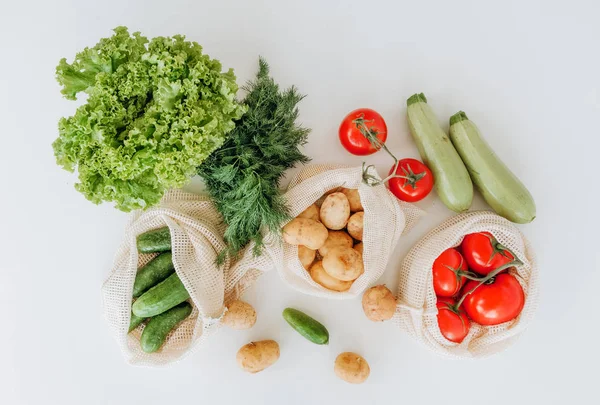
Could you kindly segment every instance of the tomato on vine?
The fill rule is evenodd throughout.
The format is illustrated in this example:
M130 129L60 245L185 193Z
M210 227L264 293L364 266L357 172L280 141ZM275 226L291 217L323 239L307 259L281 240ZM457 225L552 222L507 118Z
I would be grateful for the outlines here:
M463 254L469 268L473 271L482 275L486 275L498 268L506 264L515 260L514 254L507 248L498 242L494 236L488 232L479 232L477 233L469 234L465 236L461 245Z
M465 261L461 254L453 247L444 251L434 262L432 267L434 291L437 296L444 297L451 297L455 295L459 292L465 281L465 275L468 274L468 269Z
M395 176L390 178L388 182L390 191L400 200L408 202L414 202L419 201L426 197L432 190L434 183L433 174L427 166L418 160L410 158L402 159L391 168L389 174Z
M339 136L341 143L346 150L352 154L361 156L373 154L382 148L387 138L387 126L381 115L372 109L364 108L360 108L349 113L343 120L339 128Z
M462 308L457 308L455 301L450 298L442 297L438 297L436 305L438 310L437 319L440 331L445 338L452 342L461 343L468 334L470 327L470 322L466 314Z

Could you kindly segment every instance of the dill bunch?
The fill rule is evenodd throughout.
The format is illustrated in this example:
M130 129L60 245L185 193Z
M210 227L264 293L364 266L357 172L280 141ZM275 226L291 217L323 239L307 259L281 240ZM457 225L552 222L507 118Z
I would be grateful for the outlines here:
M293 87L282 91L269 74L269 66L264 59L260 57L258 72L255 79L242 88L248 92L243 102L249 109L236 124L235 129L231 132L222 147L209 156L198 169L198 173L203 179L214 203L222 215L227 228L224 237L228 249L219 253L218 262L222 263L226 256L235 258L250 241L255 241L254 255L260 255L264 246L261 230L264 229L274 233L281 233L281 223L291 218L279 187L280 181L285 171L299 163L305 163L311 160L298 149L306 143L310 129L304 128L296 123L299 113L297 105L304 97Z

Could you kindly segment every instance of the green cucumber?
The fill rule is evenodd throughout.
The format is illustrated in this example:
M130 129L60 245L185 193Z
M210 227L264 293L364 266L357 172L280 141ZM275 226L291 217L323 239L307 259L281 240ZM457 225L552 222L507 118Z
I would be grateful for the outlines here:
M136 300L132 306L132 310L135 315L139 317L152 317L160 314L185 301L190 297L188 292L176 273L174 273L163 281L150 289L143 294Z
M136 298L143 294L147 290L168 277L174 272L174 266L172 260L172 252L166 252L161 254L149 262L137 272L133 288L133 297Z
M423 93L412 95L407 101L407 109L408 121L411 133L424 163L429 167L433 174L436 192L443 203L450 209L457 212L467 211L471 205L473 197L473 185L465 165L446 134L441 127L435 115Z
M466 166L473 182L488 204L500 215L515 223L529 223L536 217L536 207L532 196L528 190L523 184L498 157L483 138L475 124L469 120L464 112L460 111L450 118L450 136L451 140Z
M287 321L289 325L304 337L313 343L321 345L328 344L329 338L329 333L325 326L306 314L296 309L290 308L286 308L283 312L283 318Z
M146 318L136 316L133 312L131 312L130 323L128 331L128 333L130 332L139 326L142 322L146 320Z
M140 344L143 351L147 353L153 353L160 349L164 343L169 332L176 328L178 324L187 318L192 313L192 307L189 303L185 302L176 306L165 312L150 319L143 331L140 340Z
M150 253L165 252L171 250L171 239L170 230L167 226L159 229L147 232L138 236L137 239L137 247L139 252L144 253Z

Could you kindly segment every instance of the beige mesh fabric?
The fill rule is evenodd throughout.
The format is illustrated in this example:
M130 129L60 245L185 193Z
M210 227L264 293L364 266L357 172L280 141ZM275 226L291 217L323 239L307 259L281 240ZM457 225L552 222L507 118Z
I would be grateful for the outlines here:
M298 259L298 248L283 242L282 261L276 267L282 279L293 288L307 294L322 297L340 299L352 298L357 296L382 275L386 268L390 256L402 233L411 229L423 212L414 206L397 200L384 185L371 187L362 182L362 167L344 167L328 165L313 165L305 167L291 182L285 196L293 218L322 197L324 193L338 187L358 189L364 210L364 231L363 235L365 272L355 281L348 292L337 292L326 289L313 281ZM370 174L377 175L376 169L370 168Z
M449 219L433 230L410 250L402 263L398 291L398 306L393 320L398 326L424 345L438 353L452 357L471 358L479 358L489 356L506 348L516 340L530 322L536 309L538 300L538 269L534 253L530 244L514 224L492 212L481 211L457 215ZM468 335L461 344L449 342L442 336L437 323L436 297L434 292L432 280L432 266L435 259L445 250L459 245L466 234L487 231L493 234L499 242L513 251L525 263L511 271L517 278L523 287L526 296L525 305L519 317L512 321L496 326L481 326L473 323Z
M112 271L102 287L104 315L128 363L137 365L154 366L164 365L181 359L198 347L201 342L219 327L219 320L224 311L224 305L236 298L255 281L257 277L272 266L272 261L262 258L253 258L250 251L246 251L240 261L232 266L228 261L218 268L215 263L216 256L225 246L222 236L225 229L220 215L206 197L174 190L164 196L159 206L145 211L134 212L126 228L124 240L117 252ZM135 241L139 234L168 225L171 234L173 259L176 271L190 295L189 302L193 304L193 313L169 335L164 345L158 352L147 354L141 350L139 341L144 325L127 334L130 320L133 284L137 270L156 255L138 254Z

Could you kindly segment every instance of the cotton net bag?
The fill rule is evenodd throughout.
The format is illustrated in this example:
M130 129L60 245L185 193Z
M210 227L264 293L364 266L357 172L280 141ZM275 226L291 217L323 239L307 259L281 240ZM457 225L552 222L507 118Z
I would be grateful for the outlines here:
M515 342L533 318L538 302L538 269L534 253L529 242L511 222L491 212L480 211L462 214L452 217L433 230L413 247L406 256L401 266L398 293L398 305L393 320L401 329L407 332L418 341L439 354L457 358L483 358L501 351ZM438 327L437 318L436 297L433 286L432 275L433 262L446 249L460 245L466 234L488 231L503 245L510 249L524 263L509 271L520 282L525 294L525 303L521 314L514 320L495 326L482 326L472 322L468 336L459 344L450 342L443 337Z
M298 247L283 242L283 264L276 267L283 281L296 290L314 296L337 299L346 299L356 297L383 274L391 254L402 234L409 231L424 213L413 205L400 201L383 185L371 187L363 182L363 168L329 165L308 165L292 179L284 196L289 207L291 216L295 217L315 202L320 205L322 196L329 191L335 191L339 188L357 189L364 209L363 236L363 251L364 273L355 280L348 291L340 292L329 290L314 281L302 265L298 257ZM376 169L370 167L369 174L379 179Z
M134 212L127 226L124 239L117 252L112 270L102 288L104 315L128 363L145 366L162 366L182 359L193 352L208 337L218 329L227 304L236 299L265 271L271 263L259 258L253 258L250 245L240 261L232 265L228 260L221 266L216 265L216 257L226 246L222 238L225 228L221 217L214 206L206 197L176 190L166 193L158 206L147 210ZM128 334L131 313L133 284L138 270L157 255L138 253L136 243L137 235L166 226L170 228L173 260L176 272L190 295L189 301L193 308L191 315L170 333L160 350L149 354L142 351L139 343L144 323Z

